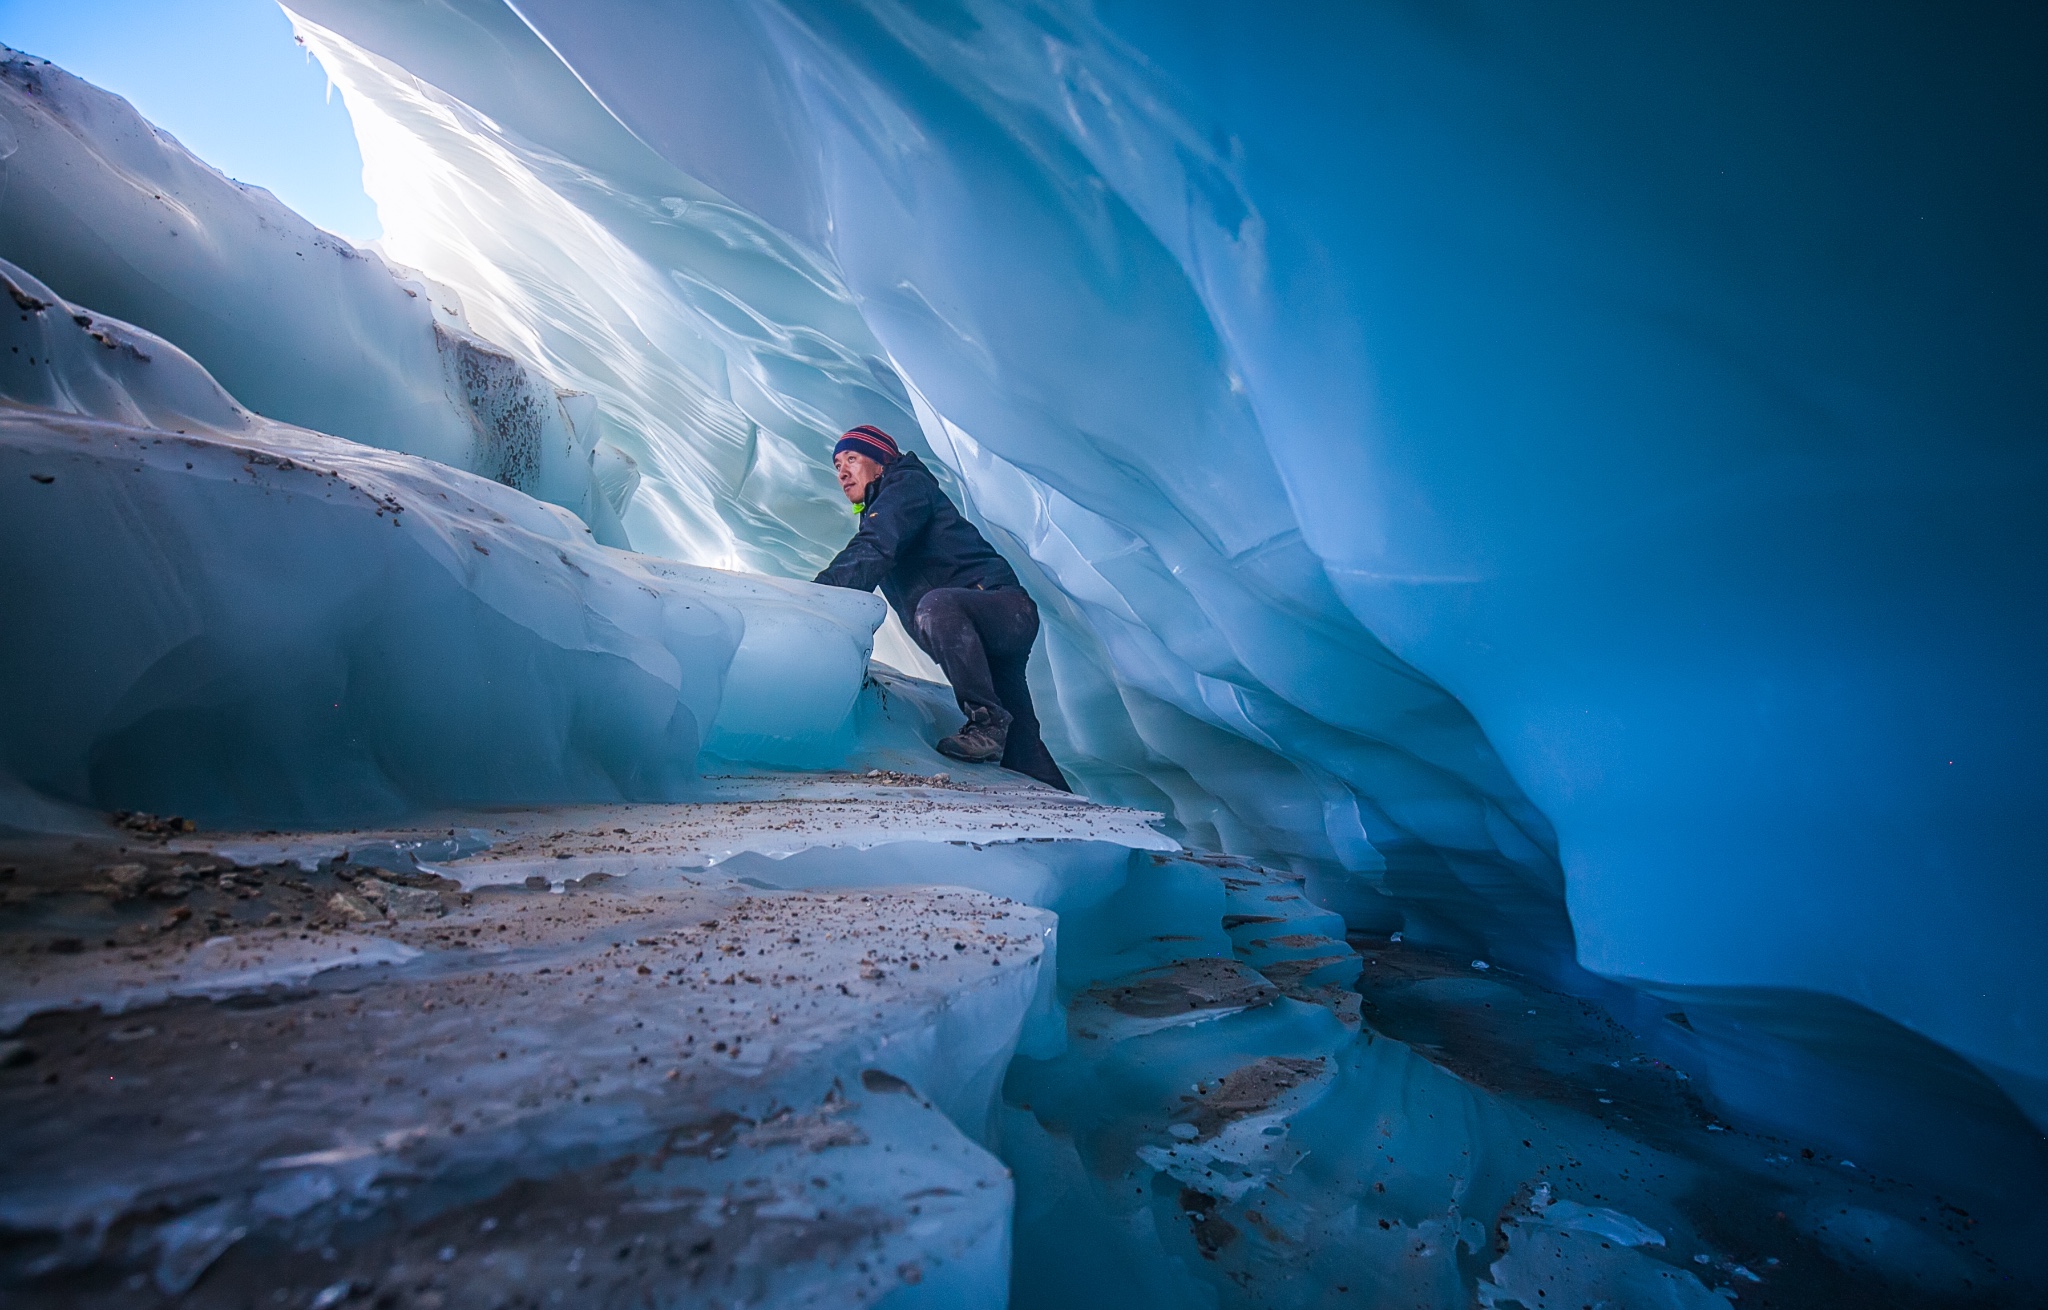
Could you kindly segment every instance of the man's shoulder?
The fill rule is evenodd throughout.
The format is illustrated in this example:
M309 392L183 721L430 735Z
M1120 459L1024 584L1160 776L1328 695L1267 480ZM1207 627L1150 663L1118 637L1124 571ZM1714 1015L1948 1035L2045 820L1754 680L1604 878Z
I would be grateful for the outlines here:
M900 497L906 493L922 496L938 493L938 484L930 472L910 454L906 454L890 464L876 484L873 499L878 501L885 495L893 493Z
M905 452L887 466L882 480L884 484L905 479L921 479L927 481L934 481L930 472L914 452Z

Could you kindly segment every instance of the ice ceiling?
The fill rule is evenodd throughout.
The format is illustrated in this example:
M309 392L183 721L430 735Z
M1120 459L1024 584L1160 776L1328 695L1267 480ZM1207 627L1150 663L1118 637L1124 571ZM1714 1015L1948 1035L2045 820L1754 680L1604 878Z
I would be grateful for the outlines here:
M642 553L785 578L808 577L849 531L824 461L839 428L873 421L931 455L1026 577L1050 619L1037 682L1055 754L1092 796L1167 810L1188 842L1290 862L1355 926L1399 927L1533 966L1679 983L1813 989L1862 1003L1965 1054L2040 1119L2048 1116L2048 999L2031 956L2048 911L2043 615L2045 124L2038 48L1973 15L1874 14L1844 5L1672 16L1612 4L1537 15L1465 7L707 0L683 6L613 0L294 0L297 28L350 104L398 279L339 253L311 271L290 220L180 174L184 239L131 182L187 167L137 136L41 209L8 206L5 254L66 298L163 334L264 417L432 457L519 485ZM445 368L464 369L472 412L532 405L535 460L510 471L435 408ZM813 703L842 715L853 693L843 669ZM710 702L693 718L692 750L719 732ZM778 730L726 726L739 755ZM885 629L878 654L908 664L909 646ZM756 661L757 688L803 681ZM339 295L349 321L305 317Z

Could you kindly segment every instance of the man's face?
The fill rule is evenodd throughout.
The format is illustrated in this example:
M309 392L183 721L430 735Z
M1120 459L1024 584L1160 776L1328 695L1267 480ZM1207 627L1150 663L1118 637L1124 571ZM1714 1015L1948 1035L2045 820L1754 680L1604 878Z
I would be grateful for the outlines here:
M883 473L883 466L872 458L854 451L844 451L834 457L834 467L843 493L850 503L859 504L863 502L866 490Z

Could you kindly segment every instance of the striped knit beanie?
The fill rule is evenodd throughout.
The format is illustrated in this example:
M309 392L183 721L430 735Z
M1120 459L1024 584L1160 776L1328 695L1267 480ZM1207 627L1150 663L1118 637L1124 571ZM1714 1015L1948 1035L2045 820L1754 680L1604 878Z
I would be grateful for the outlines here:
M835 458L843 452L852 451L869 457L884 465L888 465L900 457L902 453L893 438L879 428L869 425L861 425L846 432L834 447L833 454Z

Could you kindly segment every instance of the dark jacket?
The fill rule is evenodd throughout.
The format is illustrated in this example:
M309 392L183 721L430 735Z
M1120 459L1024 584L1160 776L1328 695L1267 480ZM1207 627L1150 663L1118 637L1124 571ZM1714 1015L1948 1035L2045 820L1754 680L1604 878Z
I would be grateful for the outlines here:
M946 587L1022 590L1017 575L971 523L962 517L915 454L906 453L889 464L868 490L854 538L814 580L819 583L868 592L879 584L887 600L914 633L917 602L929 591Z

